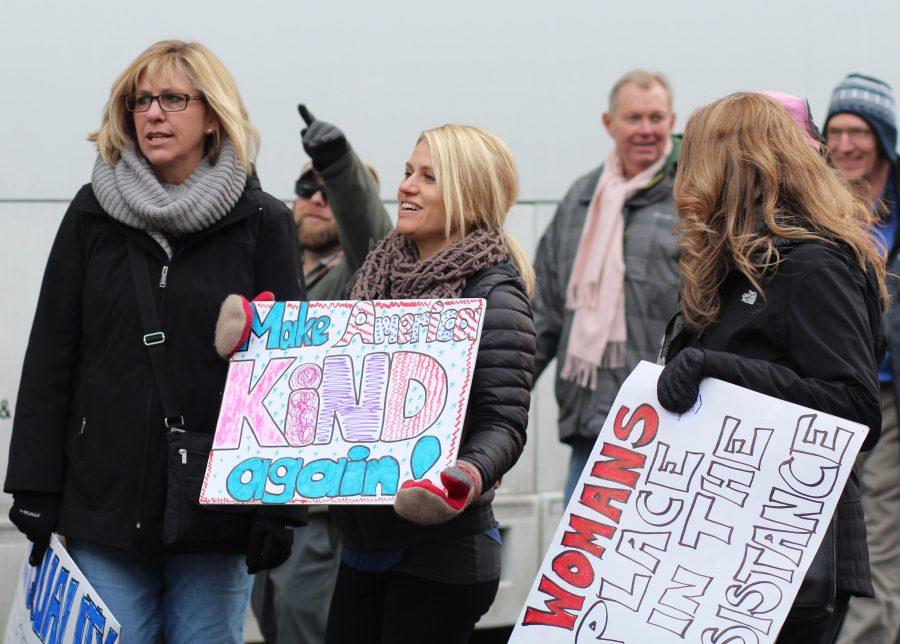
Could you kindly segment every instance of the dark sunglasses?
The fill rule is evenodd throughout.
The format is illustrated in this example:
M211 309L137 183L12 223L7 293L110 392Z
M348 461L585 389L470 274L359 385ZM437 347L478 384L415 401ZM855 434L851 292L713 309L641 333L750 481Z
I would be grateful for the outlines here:
M317 192L321 192L322 198L325 203L327 203L327 195L323 186L313 180L307 179L298 179L295 184L295 194L299 197L306 199L311 199Z

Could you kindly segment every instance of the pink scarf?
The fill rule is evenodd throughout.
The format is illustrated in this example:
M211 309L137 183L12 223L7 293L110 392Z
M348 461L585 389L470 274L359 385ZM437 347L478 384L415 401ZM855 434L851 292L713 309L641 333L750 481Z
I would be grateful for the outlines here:
M625 202L648 184L663 167L673 146L670 138L661 157L652 165L628 180L623 176L620 159L615 149L608 156L589 207L566 293L566 308L575 311L561 377L583 387L596 388L599 368L625 368L627 335L625 315L624 217L622 211Z

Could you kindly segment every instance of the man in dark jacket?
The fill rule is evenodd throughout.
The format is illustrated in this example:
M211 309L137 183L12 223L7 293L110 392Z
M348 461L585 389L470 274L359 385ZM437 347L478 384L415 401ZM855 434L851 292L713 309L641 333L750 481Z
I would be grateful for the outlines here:
M893 305L886 315L885 330L888 336L888 351L878 373L881 389L882 427L880 441L874 449L863 454L859 460L863 507L865 512L870 563L875 594L873 599L854 597L838 641L845 644L864 642L893 644L900 634L900 442L895 390L900 356L900 321L896 304L900 289L900 266L897 262L898 199L900 195L900 173L896 151L897 134L895 101L891 87L879 79L851 73L834 89L824 127L826 141L835 166L844 178L860 183L860 188L879 220L874 229L875 240L886 250L889 271L888 282Z
M675 120L670 89L665 77L635 70L620 78L611 91L608 112L603 115L604 126L616 145L607 162L576 181L565 196L539 244L535 262L538 286L533 308L538 341L535 363L535 377L557 357L556 395L559 408L559 437L573 448L564 498L569 499L619 388L629 372L641 360L655 360L668 319L675 313L679 288L677 247L673 231L677 220L672 191L681 138L671 136ZM603 308L612 309L609 301L600 302L606 290L604 274L617 273L609 299L623 298L618 321L603 320ZM573 291L599 286L598 307L575 303ZM590 257L597 255L600 247L617 247L599 271L591 271ZM606 186L614 183L626 188L620 191L603 188L606 196L618 191L621 200L608 213L599 184ZM618 223L610 245L602 237L591 239L592 232L607 223ZM588 268L573 279L573 269L582 264ZM596 349L576 355L583 346ZM596 333L602 334L604 339L597 343Z
M298 237L303 253L303 271L310 300L343 300L349 280L365 259L372 241L377 242L393 228L379 196L377 175L373 169L360 161L339 128L311 117L302 135L303 147L313 162L303 167L295 186L296 197L293 208ZM328 610L340 561L339 551L340 535L324 507L312 507L307 526L295 529L294 547L290 558L278 568L258 574L254 583L251 604L266 641L289 644L318 644L324 642Z

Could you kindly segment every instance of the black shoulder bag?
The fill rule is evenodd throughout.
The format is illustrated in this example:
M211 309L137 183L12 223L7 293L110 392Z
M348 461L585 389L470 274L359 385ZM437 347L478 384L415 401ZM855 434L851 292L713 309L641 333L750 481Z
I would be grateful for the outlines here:
M144 332L143 343L147 348L163 410L167 442L166 499L163 522L163 542L174 551L197 552L236 551L246 546L250 525L249 518L252 508L240 506L200 506L199 499L202 483L213 440L213 433L186 430L184 417L180 412L165 343L166 337L159 321L146 256L129 240L127 244L134 285ZM242 520L234 514L245 514L248 520Z

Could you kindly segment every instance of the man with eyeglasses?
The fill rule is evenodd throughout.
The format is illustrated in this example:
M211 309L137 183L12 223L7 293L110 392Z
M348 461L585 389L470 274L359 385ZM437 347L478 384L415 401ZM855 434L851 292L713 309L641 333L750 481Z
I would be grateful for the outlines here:
M894 386L896 381L894 357L900 357L900 318L896 304L900 289L900 280L889 275L888 280L893 305L886 316L885 327L888 337L888 352L879 371L882 405L882 434L874 450L861 455L857 463L861 484L863 507L866 515L867 537L875 599L853 597L838 642L843 644L862 643L894 644L900 634L900 438L898 434L898 414ZM849 74L833 91L824 127L825 139L835 167L843 177L857 184L878 220L873 230L874 240L886 250L889 272L900 274L900 265L896 261L898 246L898 202L900 179L896 149L897 138L896 107L893 91L888 84L876 78L859 74Z
M372 167L361 162L338 127L315 119L302 104L299 111L308 125L302 132L302 144L311 161L304 166L296 183L293 211L299 241L303 254L303 270L309 300L344 300L347 283L366 257L371 243L381 240L393 227L379 196L378 176ZM266 643L317 644L324 642L328 610L340 561L339 551L340 535L324 507L310 507L309 525L295 529L294 544L291 556L282 566L256 575L252 595L251 604Z

